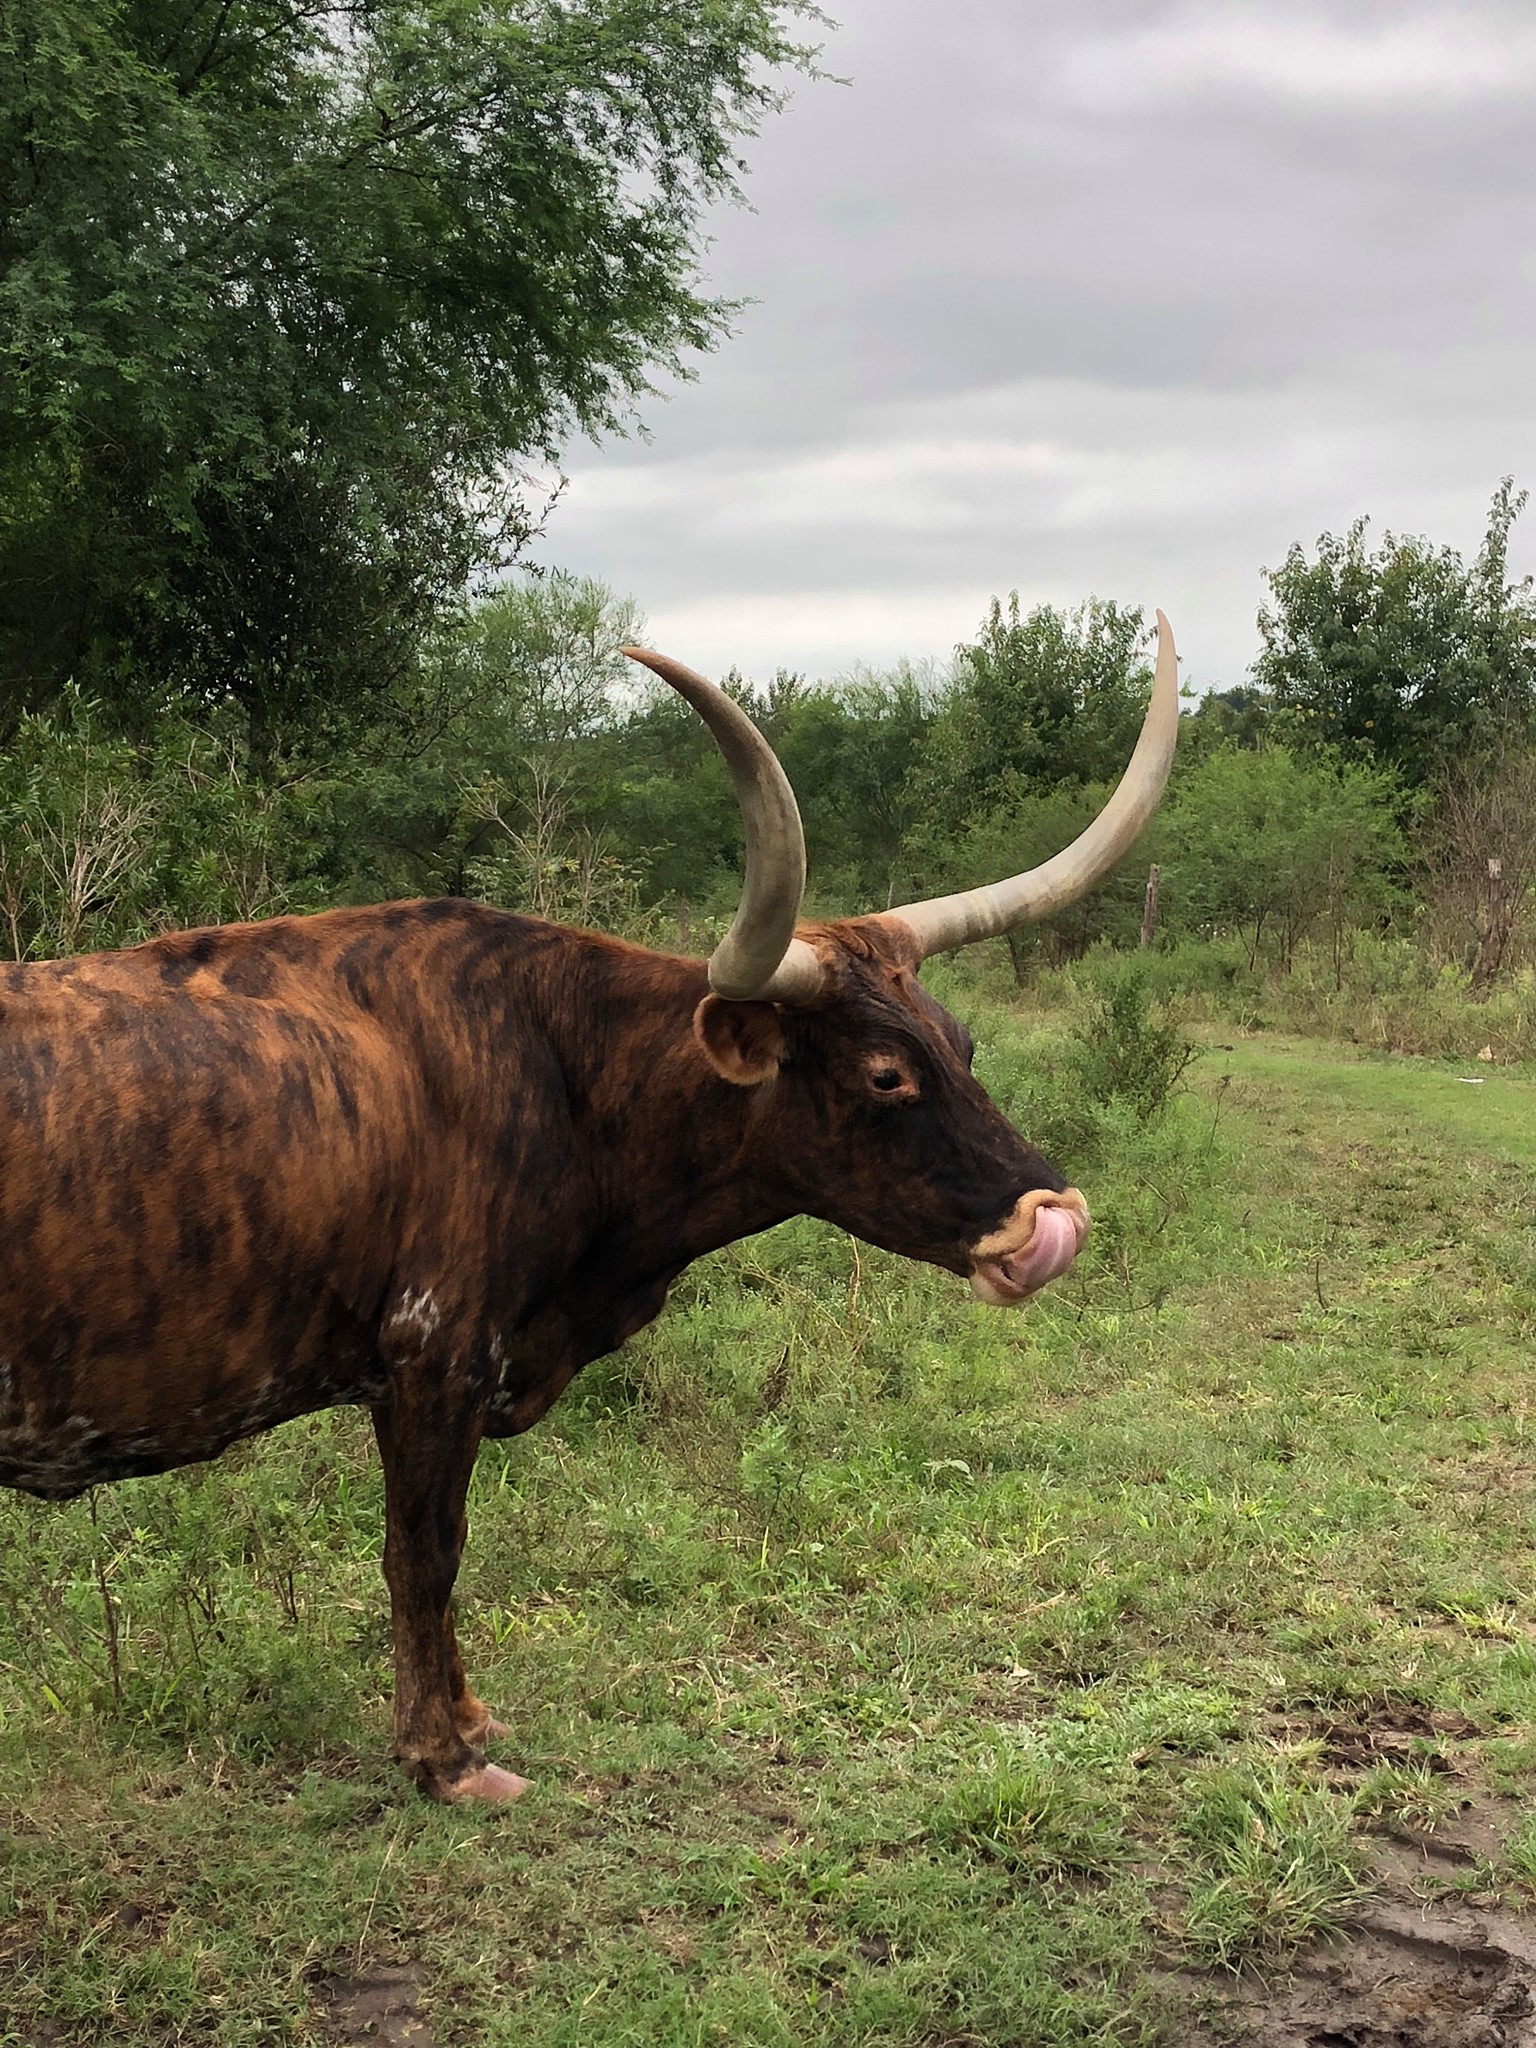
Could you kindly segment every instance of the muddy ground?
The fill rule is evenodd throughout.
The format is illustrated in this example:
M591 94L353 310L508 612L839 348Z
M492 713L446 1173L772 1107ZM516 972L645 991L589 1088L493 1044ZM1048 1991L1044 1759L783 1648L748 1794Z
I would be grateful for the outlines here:
M438 2048L435 2040L418 2007L423 1981L420 1972L409 1966L397 1968L381 1967L360 1978L325 1978L316 1988L339 2044L368 2043L373 2048Z
M1536 1916L1479 1884L1493 1882L1518 1808L1480 1786L1464 1738L1474 1731L1458 1717L1379 1707L1341 1719L1324 1713L1275 1719L1273 1734L1280 1742L1309 1739L1321 1745L1321 1761L1342 1787L1382 1761L1427 1760L1457 1797L1429 1831L1385 1825L1373 1843L1374 1889L1338 1936L1315 1943L1283 1967L1231 1976L1182 1970L1171 1957L1164 1981L1169 2013L1164 2036L1172 2048L1536 2048ZM443 2048L430 2017L425 1973L412 1963L401 1963L319 1978L312 1987L327 2035L341 2048ZM45 2026L27 2039L31 2048L71 2048L73 2037Z
M1377 1890L1338 1937L1316 1943L1283 1970L1240 1977L1178 1976L1173 2007L1185 2002L1189 2015L1187 2044L1172 2021L1168 2035L1172 2048L1536 2048L1536 1914L1518 1911L1495 1895L1465 1888L1493 1867L1514 1813L1508 1803L1470 1789L1457 1808L1426 1834L1403 1828L1382 1835L1375 1850ZM315 1987L339 2048L439 2048L420 2007L424 1979L411 1967L381 1968L355 1979L329 1978ZM1419 1725L1410 1715L1362 1717L1360 1724L1333 1723L1325 1732L1332 1760L1345 1772L1436 1738L1454 1751L1447 1729Z
M1536 1915L1515 1910L1495 1896L1458 1890L1495 1850L1506 1817L1492 1801L1472 1799L1428 1835L1402 1833L1381 1843L1377 1858L1380 1889L1336 1938L1314 1944L1281 1975L1245 1977L1226 1990L1190 1982L1191 2007L1209 2016L1191 2029L1190 2048L1536 2048Z
M1385 1841L1380 1852L1381 1889L1343 1934L1311 1947L1284 1972L1235 1980L1188 1977L1184 1982L1191 2017L1187 2048L1536 2048L1536 1916L1515 1911L1491 1897L1455 1895L1445 1888L1487 1855L1501 1815L1473 1801L1428 1837ZM316 1989L339 2048L439 2048L421 2009L422 1977L407 1968L382 1968L357 1979L327 1978Z

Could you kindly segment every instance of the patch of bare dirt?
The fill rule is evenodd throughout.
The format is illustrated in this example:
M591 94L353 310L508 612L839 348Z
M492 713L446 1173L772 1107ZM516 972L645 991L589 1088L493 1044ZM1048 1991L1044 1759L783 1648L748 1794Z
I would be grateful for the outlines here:
M1402 1761L1407 1755L1452 1747L1480 1734L1478 1725L1460 1713L1428 1710L1413 1701L1378 1699L1359 1702L1347 1708L1320 1709L1301 1701L1275 1711L1270 1720L1276 1734L1322 1738L1325 1760L1347 1768L1366 1767L1381 1761Z
M1188 2048L1536 2048L1536 1918L1490 1896L1449 1893L1444 1887L1487 1858L1498 1841L1500 1816L1485 1802L1472 1801L1428 1835L1399 1834L1381 1845L1377 1861L1381 1891L1343 1933L1304 1952L1286 1976L1246 1979L1214 2002L1216 2010L1192 2035Z
M334 1977L322 1979L314 1988L324 2007L334 2039L340 2044L368 2044L368 2048L438 2048L417 2004L424 1984L420 1972L412 1966L378 1968L366 1976L353 1979Z
M1435 1908L1407 1911L1384 1906L1361 1918L1351 1933L1316 1948L1286 1987L1255 1986L1236 1993L1222 2019L1209 2024L1200 2038L1212 2048L1528 2048L1536 2042L1535 1947L1528 1924L1514 1914Z
M1325 1755L1337 1763L1367 1765L1382 1761L1403 1761L1416 1754L1425 1762L1435 1764L1435 1753L1479 1734L1476 1723L1454 1712L1427 1712L1414 1704L1383 1703L1342 1718L1320 1718L1312 1724L1325 1743Z

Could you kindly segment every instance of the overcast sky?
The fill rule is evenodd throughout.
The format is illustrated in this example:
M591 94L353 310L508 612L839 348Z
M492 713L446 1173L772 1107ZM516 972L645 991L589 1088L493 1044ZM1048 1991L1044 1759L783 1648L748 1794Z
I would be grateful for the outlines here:
M752 208L718 215L709 271L716 290L756 300L693 384L645 407L650 437L569 451L570 490L549 527L545 558L604 579L642 605L654 644L706 670L798 668L823 677L907 655L947 657L997 592L1071 605L1091 592L1169 611L1196 687L1238 683L1254 654L1262 567L1356 517L1474 549L1499 475L1536 485L1536 9L1526 0L1416 6L1413 0L1200 0L1188 6L1101 0L827 0L839 20L823 61L849 83L803 83L750 150ZM1536 569L1536 506L1517 530L1517 566Z

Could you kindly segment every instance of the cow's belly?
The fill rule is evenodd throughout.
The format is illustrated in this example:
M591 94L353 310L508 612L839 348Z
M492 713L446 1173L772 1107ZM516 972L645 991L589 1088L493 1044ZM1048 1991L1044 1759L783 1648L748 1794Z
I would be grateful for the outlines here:
M77 1372L63 1376L52 1391L0 1362L0 1485L52 1499L68 1498L99 1484L214 1459L232 1444L307 1413L334 1406L377 1400L384 1389L383 1368L374 1351L337 1329L324 1358L297 1358L281 1370L237 1370L235 1361L221 1360L199 1373L155 1371L153 1360L139 1360L120 1374Z
M92 1263L40 1265L29 1279L0 1259L0 1483L51 1497L68 1496L98 1483L210 1459L234 1442L304 1413L378 1396L383 1369L362 1308L296 1244L290 1258L256 1265L242 1258L216 1259L196 1276L158 1263L127 1236Z
M0 1484L46 1499L69 1499L96 1485L138 1475L156 1473L215 1457L236 1439L287 1418L275 1413L249 1424L245 1417L226 1416L222 1427L122 1430L102 1423L90 1413L73 1413L59 1420L43 1419L33 1410L0 1418Z

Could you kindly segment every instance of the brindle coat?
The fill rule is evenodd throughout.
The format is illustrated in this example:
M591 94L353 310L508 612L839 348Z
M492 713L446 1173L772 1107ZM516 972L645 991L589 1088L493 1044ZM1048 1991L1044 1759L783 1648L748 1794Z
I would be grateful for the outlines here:
M805 1011L709 997L703 965L457 900L344 910L170 936L115 954L0 969L0 1482L49 1498L217 1456L229 1443L329 1405L365 1403L376 1426L388 1493L385 1562L395 1625L397 1750L429 1793L505 1796L521 1782L486 1765L476 1746L495 1725L464 1683L449 1606L465 1534L464 1498L479 1439L529 1428L585 1363L614 1349L660 1312L672 1280L699 1255L800 1212L821 1216L881 1246L958 1271L1030 1190L1063 1191L1063 1180L1015 1133L970 1075L967 1034L919 986L901 926L870 918L808 930L830 968L826 995Z

